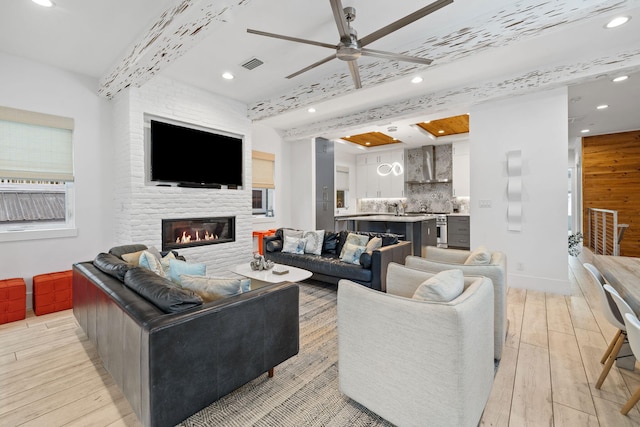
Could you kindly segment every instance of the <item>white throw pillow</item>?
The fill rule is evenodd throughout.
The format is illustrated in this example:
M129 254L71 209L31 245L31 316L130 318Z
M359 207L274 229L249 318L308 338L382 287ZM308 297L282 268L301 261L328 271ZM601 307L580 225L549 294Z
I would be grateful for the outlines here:
M305 244L304 253L308 253L317 255L321 254L325 230L316 230L314 231L305 231L304 236Z
M282 252L287 253L300 254L304 254L305 244L305 238L297 238L285 236L283 245Z
M361 246L350 243L345 243L340 257L341 261L353 264L359 264L360 257L365 250L365 246Z
M369 240L369 236L353 233L349 233L342 248L340 255L340 259L343 259L345 252L345 248L347 244L350 244L358 246L366 247Z
M489 264L491 259L491 255L487 248L483 246L477 248L469 255L464 264L467 265L484 265Z
M302 230L288 229L283 229L283 237L303 238L304 233Z
M184 274L180 276L182 288L188 289L193 291L201 297L206 302L214 301L226 297L236 295L242 293L242 282L240 279L226 278L216 278L194 275L188 275Z
M456 298L462 293L464 286L464 278L461 270L456 269L454 270L446 270L439 273L423 282L416 290L412 298L425 301L448 302Z
M382 238L378 237L372 237L366 245L366 250L365 250L368 254L372 254L373 251L382 247Z
M165 271L161 262L151 251L146 250L142 252L139 258L139 266L147 269L157 274L162 277L165 277Z

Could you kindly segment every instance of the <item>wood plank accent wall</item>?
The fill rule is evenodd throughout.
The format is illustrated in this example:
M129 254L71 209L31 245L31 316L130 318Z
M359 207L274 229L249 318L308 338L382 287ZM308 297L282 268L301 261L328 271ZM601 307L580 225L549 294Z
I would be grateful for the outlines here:
M588 208L612 209L618 211L618 223L629 224L620 246L620 255L625 256L640 257L640 130L627 132L582 138L582 178L584 231L588 229ZM585 235L585 247L589 244Z

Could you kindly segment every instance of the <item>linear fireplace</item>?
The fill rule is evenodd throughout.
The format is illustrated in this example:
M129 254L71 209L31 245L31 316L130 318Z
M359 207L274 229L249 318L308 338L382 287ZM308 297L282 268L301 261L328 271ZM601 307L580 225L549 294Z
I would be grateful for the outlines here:
M235 217L211 217L207 218L162 219L162 250L178 249L182 248L230 242L235 241Z

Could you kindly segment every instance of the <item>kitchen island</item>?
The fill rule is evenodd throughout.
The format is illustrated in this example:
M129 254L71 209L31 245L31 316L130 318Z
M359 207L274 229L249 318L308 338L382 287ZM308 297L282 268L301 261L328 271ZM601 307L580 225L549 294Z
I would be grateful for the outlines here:
M381 232L399 234L401 240L411 241L413 255L419 256L423 256L423 251L425 246L437 246L437 240L436 219L435 215L424 214L392 215L379 214L377 215L355 216L345 218L349 223L348 228L355 231L362 231Z

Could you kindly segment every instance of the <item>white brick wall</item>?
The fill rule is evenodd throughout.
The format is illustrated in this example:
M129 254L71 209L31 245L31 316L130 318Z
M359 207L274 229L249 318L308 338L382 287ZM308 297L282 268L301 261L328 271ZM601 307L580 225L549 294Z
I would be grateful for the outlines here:
M114 103L115 170L116 174L115 197L115 240L117 244L140 243L161 248L161 219L176 218L230 216L236 216L236 238L235 242L180 249L189 262L199 262L207 264L207 275L221 275L238 263L249 262L252 254L251 169L251 125L246 113L246 105L241 103L170 80L157 77L140 88L131 88L119 94ZM238 190L145 186L144 113L244 135L244 189ZM176 153L178 157L180 146L176 145Z

